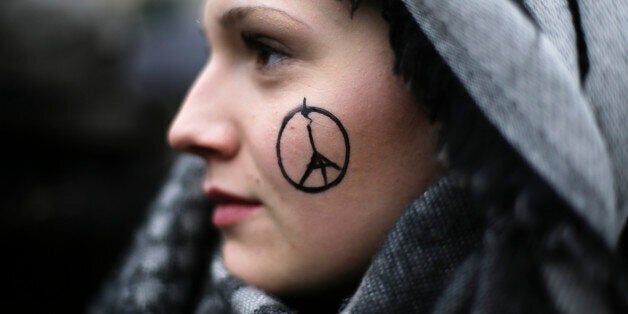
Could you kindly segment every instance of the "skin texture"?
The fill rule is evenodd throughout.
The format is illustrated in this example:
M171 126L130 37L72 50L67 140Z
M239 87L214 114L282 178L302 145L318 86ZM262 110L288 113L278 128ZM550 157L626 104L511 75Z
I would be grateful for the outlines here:
M388 26L376 9L362 7L351 17L348 3L334 0L316 1L284 0L210 0L205 4L203 25L212 51L210 59L191 89L170 129L169 140L174 148L199 155L207 161L207 170L203 185L204 191L218 189L261 203L261 208L238 223L221 229L223 239L222 252L226 266L232 273L247 282L269 292L282 296L306 294L353 280L363 273L387 232L411 200L422 193L437 174L439 168L436 158L436 130L428 121L417 101L392 72L393 54L388 42ZM334 114L347 130L351 146L350 160L345 176L338 185L319 193L307 193L297 189L284 178L278 165L276 147L279 130L286 115L302 104L305 97L309 106L320 107ZM313 153L304 128L308 120L295 118L294 125L288 126L282 139L282 159L287 168L298 174ZM319 119L312 124L316 137L316 147L331 160L342 159L345 151L331 120ZM271 53L242 39L250 35L274 49Z

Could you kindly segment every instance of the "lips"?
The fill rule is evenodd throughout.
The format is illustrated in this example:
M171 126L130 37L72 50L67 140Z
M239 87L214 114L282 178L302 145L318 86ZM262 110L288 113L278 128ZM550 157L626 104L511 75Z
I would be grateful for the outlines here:
M261 203L258 201L250 199L216 189L210 189L206 194L216 205L212 217L212 221L215 226L219 228L225 228L236 224L252 214L261 208Z

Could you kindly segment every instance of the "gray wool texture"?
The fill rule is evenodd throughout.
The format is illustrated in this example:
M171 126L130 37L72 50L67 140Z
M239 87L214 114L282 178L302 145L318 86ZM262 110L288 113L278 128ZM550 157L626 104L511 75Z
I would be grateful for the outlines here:
M174 164L168 178L155 201L151 206L146 223L139 230L119 272L105 288L102 295L90 309L90 313L180 313L190 301L192 286L199 269L205 266L199 264L207 253L201 250L201 244L208 235L209 225L210 204L202 193L200 184L204 169L204 163L200 159L188 156L181 156Z

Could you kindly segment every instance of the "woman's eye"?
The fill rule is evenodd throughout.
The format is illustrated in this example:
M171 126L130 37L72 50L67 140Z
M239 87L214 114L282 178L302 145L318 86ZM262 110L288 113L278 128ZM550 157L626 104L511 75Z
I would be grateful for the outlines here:
M266 50L262 50L258 51L258 58L259 64L260 64L264 66L269 66L274 64L286 58L286 56L280 52L274 51L271 49L264 49Z
M261 36L257 35L252 35L247 33L243 33L242 38L246 46L256 54L256 62L259 66L263 68L271 66L280 62L285 59L289 57L287 53L282 52L277 46L280 46L275 41L266 37Z

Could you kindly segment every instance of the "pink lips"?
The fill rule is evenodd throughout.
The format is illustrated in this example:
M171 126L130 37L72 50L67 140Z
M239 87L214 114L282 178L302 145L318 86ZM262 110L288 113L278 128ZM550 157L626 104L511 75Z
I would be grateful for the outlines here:
M217 189L211 189L206 194L216 205L212 217L212 221L215 226L219 228L222 228L234 225L252 214L257 210L261 208L261 203L257 201L248 199L224 192Z

